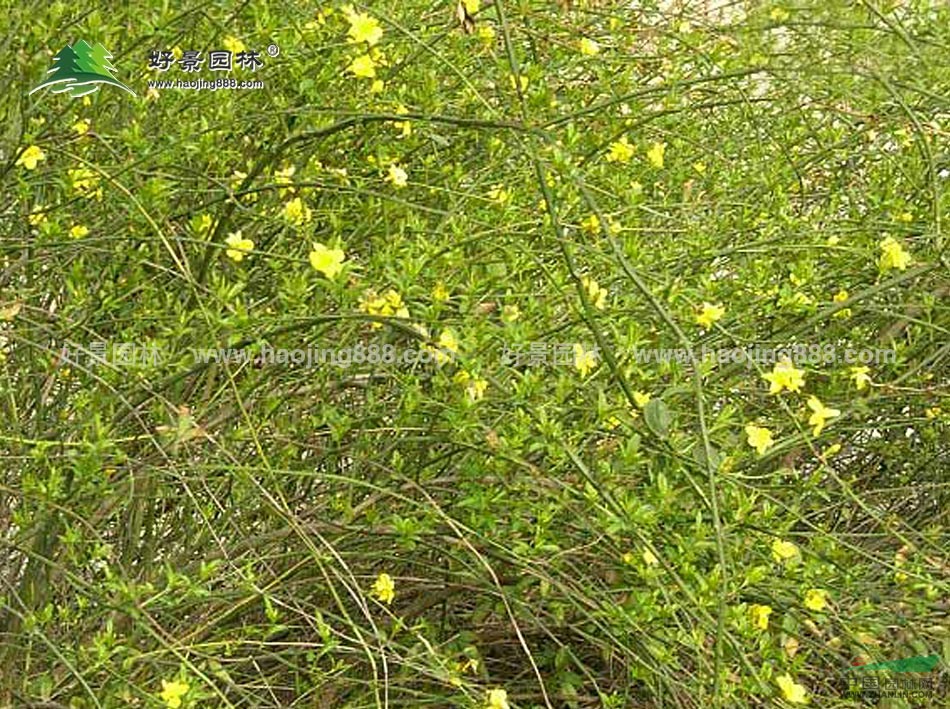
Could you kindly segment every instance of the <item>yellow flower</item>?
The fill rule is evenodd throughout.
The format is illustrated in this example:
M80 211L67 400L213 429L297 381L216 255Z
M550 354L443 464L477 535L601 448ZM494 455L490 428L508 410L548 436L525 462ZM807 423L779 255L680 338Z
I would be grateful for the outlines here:
M385 303L384 310L388 310L388 314L402 318L408 318L409 314L399 293L394 290L390 289L383 296Z
M807 703L808 701L806 690L803 685L795 683L789 674L784 674L775 679L783 695L784 699L790 703Z
M721 304L712 304L707 302L703 302L700 312L696 316L696 323L706 329L710 329L712 324L720 320L725 313L725 308Z
M486 704L486 709L511 709L507 699L507 692L503 689L493 689L488 692Z
M824 428L828 419L840 416L841 411L827 407L815 396L811 396L807 402L807 406L813 412L809 419L808 423L813 426L813 435L818 436Z
M76 192L82 194L87 194L98 189L99 177L97 173L90 169L83 168L69 169L67 173L72 189ZM97 196L101 196L101 190L98 190Z
M386 317L392 317L409 318L409 313L399 293L394 290L390 289L380 297L374 290L367 290L360 298L360 309L368 314ZM370 325L375 329L382 327L381 323L375 322Z
M433 288L432 295L433 299L438 302L443 302L449 299L450 295L443 281L438 281Z
M209 232L213 223L213 218L208 214L203 214L198 217L194 227L196 233L200 235L205 234Z
M589 56L597 55L600 51L600 45L596 41L586 37L583 37L579 43L579 49L582 54Z
M225 241L230 248L226 250L226 256L237 262L242 261L246 253L252 251L255 245L252 240L242 238L242 232L239 231L229 234Z
M412 126L411 121L394 121L392 125L401 131L401 136L405 138L411 135L412 131ZM398 115L406 115L409 113L409 109L403 104L399 104L394 108L394 113Z
M664 167L665 142L657 142L647 151L646 155L651 165L659 169Z
M487 24L483 24L478 27L477 34L478 38L485 44L491 44L494 40L496 36L496 32L492 26Z
M398 317L404 317L408 318L408 312L399 293L392 289L389 289L384 295L385 306L394 315Z
M801 292L795 292L792 296L783 302L782 305L801 306L807 306L813 302L812 298L806 294Z
M45 160L46 156L42 149L35 145L31 145L20 155L16 162L16 166L22 166L29 170L35 169L39 161Z
M770 12L770 19L777 22L782 22L787 19L788 19L789 15L788 11L783 8L779 7L774 7Z
M475 658L467 658L462 662L458 662L457 667L459 672L470 672L473 674L478 674L479 660Z
M745 427L745 432L747 436L747 441L750 446L756 449L759 455L762 455L775 444L770 430L766 428L756 426L748 423Z
M380 573L374 583L372 590L372 595L382 602L390 605L395 595L395 585L391 576L386 573Z
M841 451L842 447L840 443L835 443L830 445L826 448L820 454L822 458L827 458L832 457Z
M75 225L71 227L69 234L74 238L81 238L87 236L89 233L89 229L82 225Z
M886 237L880 244L880 248L882 252L879 261L879 266L882 271L893 269L904 271L911 262L911 257L903 248L901 244L892 237Z
M606 306L606 302L607 290L600 287L594 279L585 276L581 279L583 285L592 304L596 309L603 310Z
M290 185L279 190L279 195L283 196L288 193L292 194L296 191L293 185L293 176L296 170L295 166L291 165L282 170L278 170L274 172L275 183L279 185Z
M487 193L488 198L503 206L510 202L512 198L511 193L505 189L504 185L494 185Z
M481 378L476 378L469 382L466 388L466 392L470 400L474 402L483 398L488 384L486 380Z
M607 161L611 162L628 163L633 157L635 150L634 146L629 143L627 137L623 136L620 140L614 142L610 145L610 149L607 156Z
M509 78L509 83L513 89L517 89L520 83L520 88L522 92L526 90L529 84L529 78L524 75L519 75L516 80L516 75L510 73Z
M309 262L313 268L327 277L332 280L342 271L345 254L343 250L338 248L331 249L320 243L314 243L313 248L309 255Z
M828 592L822 589L809 589L805 594L803 602L805 607L814 611L821 611L826 608Z
M705 174L707 167L705 163L700 161L693 164L693 169L701 175Z
M519 319L521 314L518 305L514 304L503 306L501 318L504 322L513 322Z
M75 123L72 127L75 132L79 135L83 135L89 131L90 127L90 123L83 119Z
M459 343L454 333L448 329L444 329L440 335L436 346L425 345L425 350L431 353L437 364L442 365L451 359L453 355L458 354L459 348ZM423 326L419 326L419 331L428 338L428 334Z
M769 605L753 604L750 608L750 613L753 625L756 629L765 630L768 628L769 621L769 617L773 610Z
M783 648L788 658L794 658L799 649L799 641L793 636L789 636L783 644Z
M804 372L795 368L793 364L786 358L784 358L776 364L775 364L771 373L764 374L763 378L770 382L769 394L777 394L786 389L791 392L798 392L804 384Z
M48 220L47 215L45 211L45 207L37 204L31 211L30 215L28 216L28 220L31 226L40 226Z
M234 54L238 54L246 50L245 44L239 39L232 36L227 36L222 42L224 48Z
M173 681L169 682L162 679L162 689L160 697L168 709L177 709L182 706L182 697L187 694L190 688L186 682Z
M777 561L785 561L797 556L799 553L798 547L794 544L790 542L777 539L772 542L771 551L773 558Z
M871 377L869 376L870 368L866 366L855 366L850 368L849 372L849 376L854 382L856 389L860 391L866 388L871 381Z
M586 350L583 345L576 343L574 346L574 360L575 368L580 372L581 376L586 376L590 371L596 367L596 350Z
M480 0L462 0L463 5L466 11L470 15L474 15L478 13L480 9Z
M658 559L652 551L648 549L644 549L642 553L642 558L645 564L649 566L658 565L659 561Z
M439 359L440 363L448 360L450 355L445 353L457 354L459 349L459 344L454 332L448 329L444 329L439 337L438 342L439 355L440 353L444 359Z
M377 19L365 13L356 13L350 8L346 8L344 11L350 24L348 32L348 43L360 43L364 42L370 46L376 45L383 36L383 29L380 25Z
M408 175L407 171L394 162L389 167L386 181L390 182L395 188L402 188L407 186L408 182Z
M592 214L580 223L582 230L589 235L594 236L600 233L600 220L596 215Z
M581 228L583 232L591 236L597 236L601 234L601 224L599 219L596 214L592 214L581 222ZM609 220L607 227L608 233L615 234L619 231L620 227L617 221Z
M380 79L375 79L372 83L370 88L370 92L374 94L382 93L385 89L385 82Z
M311 209L304 203L300 197L296 197L286 203L283 211L285 219L293 225L297 227L303 227L311 221L312 215Z
M651 394L639 391L633 391L633 398L635 403L638 408L643 409L651 399Z
M376 75L376 65L372 57L368 54L364 54L355 58L348 67L348 71L357 77L362 78L371 78L375 79Z
M833 297L833 302L838 303L846 301L849 297L849 292L841 288ZM852 312L850 308L846 308L839 311L834 314L834 318L847 318L851 316Z

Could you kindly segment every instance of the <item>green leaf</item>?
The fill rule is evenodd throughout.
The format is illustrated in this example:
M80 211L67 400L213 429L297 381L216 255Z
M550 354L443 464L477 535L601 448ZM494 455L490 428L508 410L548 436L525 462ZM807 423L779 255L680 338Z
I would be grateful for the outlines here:
M705 447L701 440L693 449L692 454L697 463L703 468L708 468L707 462L714 470L718 469L722 461L722 457L717 448L711 442L709 446L710 454L708 462L707 459Z
M645 420L647 425L654 434L660 438L665 439L669 436L672 419L669 408L661 399L653 399L646 404L643 410Z

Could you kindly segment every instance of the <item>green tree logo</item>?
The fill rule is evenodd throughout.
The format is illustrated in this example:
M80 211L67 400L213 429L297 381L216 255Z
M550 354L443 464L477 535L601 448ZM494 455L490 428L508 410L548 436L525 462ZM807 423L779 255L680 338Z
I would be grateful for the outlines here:
M851 669L864 671L873 670L889 669L897 672L927 672L932 670L938 665L940 658L938 654L926 656L917 656L903 659L866 664L853 665Z
M108 61L113 57L102 44L91 45L84 40L80 40L72 46L66 45L54 58L54 65L47 73L47 78L30 92L30 94L47 87L53 87L53 93L68 92L73 99L98 91L100 84L109 84L125 90L135 96L135 92L114 78L115 67Z

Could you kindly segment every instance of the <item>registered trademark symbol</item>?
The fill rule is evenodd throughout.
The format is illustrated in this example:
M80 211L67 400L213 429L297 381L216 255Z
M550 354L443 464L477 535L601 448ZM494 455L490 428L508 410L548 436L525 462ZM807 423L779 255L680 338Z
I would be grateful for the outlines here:
M274 57L278 56L280 52L280 48L275 44L270 44L267 48L267 52L270 57Z

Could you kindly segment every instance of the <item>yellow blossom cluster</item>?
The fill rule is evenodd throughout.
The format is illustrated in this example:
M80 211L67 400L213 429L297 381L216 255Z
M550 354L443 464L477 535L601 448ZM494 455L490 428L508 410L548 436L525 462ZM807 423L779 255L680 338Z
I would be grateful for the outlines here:
M225 252L227 257L237 262L242 261L246 254L253 250L255 245L252 240L244 238L241 231L237 231L228 235L226 239L226 243L229 248Z
M181 681L170 681L162 680L162 690L159 695L160 698L168 709L179 709L183 703L183 699L190 689L189 683Z
M395 584L393 578L387 573L380 573L374 583L372 589L371 594L380 601L388 605L391 604L395 597Z
M380 295L371 289L364 292L361 297L359 303L359 309L369 315L387 317L409 318L408 309L405 305L401 296L397 291L390 289ZM381 323L374 322L371 327L376 328L381 327Z
M71 188L75 194L86 197L94 195L97 200L101 200L103 195L102 188L99 186L100 178L98 173L91 169L85 168L77 168L67 170L67 174Z
M299 196L290 200L284 205L283 216L290 224L298 228L306 226L312 219L312 211Z
M581 279L582 284L591 303L595 308L601 310L605 309L606 305L607 290L603 288L591 277L586 276Z
M347 42L362 47L363 52L352 59L347 69L354 77L372 79L371 92L378 93L383 92L384 86L382 80L377 78L377 69L385 64L385 57L377 45L383 37L384 31L378 20L367 13L355 11L351 6L345 6L342 11L344 16L349 24L347 35Z
M488 384L487 380L479 377L474 377L464 370L461 370L455 375L454 380L465 387L466 394L469 400L473 402L481 400L486 392Z
M340 248L331 248L321 243L314 243L308 259L312 267L332 281L343 269L343 265L345 258L345 252Z

